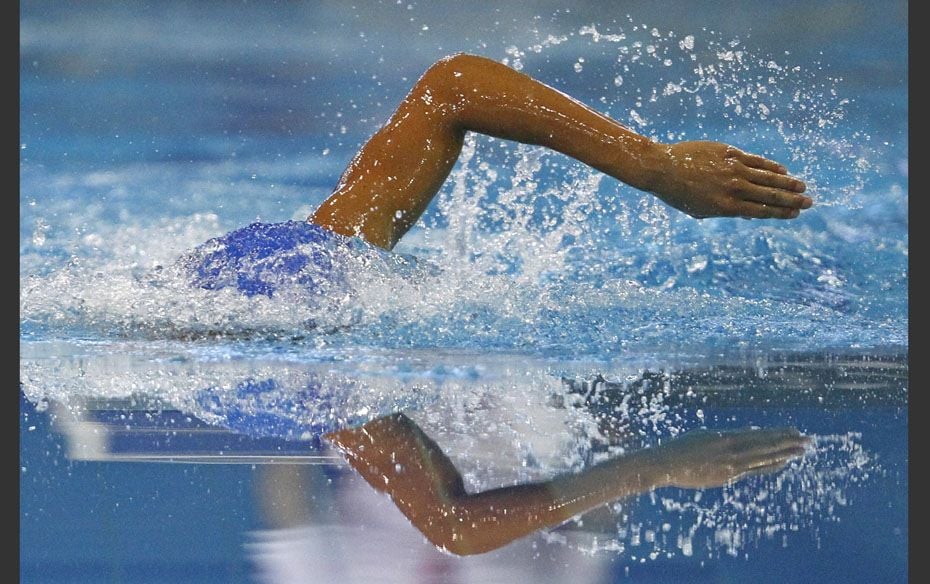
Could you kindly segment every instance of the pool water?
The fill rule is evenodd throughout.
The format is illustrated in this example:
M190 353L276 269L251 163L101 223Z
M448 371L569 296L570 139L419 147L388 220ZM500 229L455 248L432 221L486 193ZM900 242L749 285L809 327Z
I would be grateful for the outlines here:
M907 3L750 4L674 10L637 2L606 15L599 3L536 3L479 11L448 3L382 2L364 6L186 4L73 5L21 2L20 219L20 567L21 581L337 581L566 581L903 581L907 579L908 278ZM349 159L431 62L454 51L478 52L539 78L658 140L715 139L775 158L807 182L816 205L793 221L694 220L556 153L473 135L437 200L390 256L357 256L351 282L321 300L291 289L271 297L192 288L173 268L176 257L209 239L250 223L303 220L329 192ZM806 454L774 472L699 491L669 487L614 501L483 554L461 557L436 549L388 496L372 488L323 434L380 420L402 411L450 459L468 492L545 481L680 439L699 429L796 428L814 439Z

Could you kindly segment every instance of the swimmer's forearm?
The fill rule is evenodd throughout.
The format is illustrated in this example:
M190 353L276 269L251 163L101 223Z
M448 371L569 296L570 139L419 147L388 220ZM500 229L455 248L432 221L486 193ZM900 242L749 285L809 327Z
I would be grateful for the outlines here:
M559 91L499 63L482 57L459 55L434 65L432 76L439 78L415 89L413 94L432 102L442 118L459 131L474 131L520 142L544 146L563 153L638 189L652 193L668 204L695 217L722 216L741 216L751 218L792 218L812 205L812 200L800 194L806 189L803 182L788 175L785 167L763 157L746 153L730 145L711 141L692 141L667 145L655 142Z
M505 139L547 147L567 155L637 188L650 191L667 163L667 150L658 144L557 90L511 68L487 58L468 55L458 55L436 64L443 81L422 90L440 94L450 122L463 131L473 131Z
M561 475L549 481L504 487L474 494L466 494L453 500L452 504L455 534L461 542L454 551L471 554L490 551L536 531L557 526L572 518L604 504L649 491L664 485L660 483L661 472L649 457L641 453L633 453L625 456L608 460L580 472Z

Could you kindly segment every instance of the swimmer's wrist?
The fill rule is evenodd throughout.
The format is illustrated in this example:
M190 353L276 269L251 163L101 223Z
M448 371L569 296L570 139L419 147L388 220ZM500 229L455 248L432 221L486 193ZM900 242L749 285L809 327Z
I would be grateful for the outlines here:
M639 158L638 175L635 180L628 183L639 189L658 196L661 192L665 181L672 169L671 160L671 146L656 141L648 140L643 146L642 152Z
M636 457L639 470L639 479L644 489L656 489L674 485L672 473L674 466L670 464L665 451L661 446L655 446L637 451L631 455Z
M636 491L643 492L671 485L672 478L669 472L669 464L663 455L661 448L654 447L641 449L615 458L607 463L611 468L608 472L614 473L613 479L597 479L611 482L621 480Z

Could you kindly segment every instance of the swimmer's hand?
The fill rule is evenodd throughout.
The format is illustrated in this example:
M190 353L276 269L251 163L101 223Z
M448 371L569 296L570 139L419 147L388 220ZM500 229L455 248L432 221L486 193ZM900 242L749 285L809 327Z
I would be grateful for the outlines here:
M802 209L812 206L812 199L801 194L807 189L804 182L787 174L787 170L780 164L760 156L746 153L733 146L713 141L686 141L670 145L656 145L659 156L655 174L646 188L668 204L696 218L719 217L770 218L789 219L797 217Z
M674 486L682 488L710 488L722 486L746 476L769 473L780 469L791 459L802 456L811 442L810 438L802 435L794 428L780 429L753 429L733 431L693 431L652 449L652 462L658 466L658 486Z

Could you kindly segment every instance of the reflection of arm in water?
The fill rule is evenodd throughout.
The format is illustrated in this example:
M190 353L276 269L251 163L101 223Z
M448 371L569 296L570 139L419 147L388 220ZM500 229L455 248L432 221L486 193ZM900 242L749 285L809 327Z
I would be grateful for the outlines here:
M577 473L561 475L549 481L504 487L472 494L466 492L462 477L438 446L406 415L398 413L369 422L361 427L337 431L326 436L340 448L351 465L376 489L387 493L402 512L433 544L457 554L475 554L492 550L539 529L559 524L576 515L610 501L665 486L700 488L719 486L746 475L777 470L791 458L803 455L808 439L792 429L721 432L697 431L659 446L610 459Z
M803 194L805 183L790 176L780 164L715 141L689 141L668 145L654 142L564 94L506 66L486 58L460 54L440 60L425 72L386 124L360 150L344 172L332 195L310 216L311 221L345 235L356 235L390 250L422 214L449 174L460 152L467 130L516 141L543 146L559 151L632 186L655 194L666 203L695 217L736 216L751 218L792 218L813 202Z

